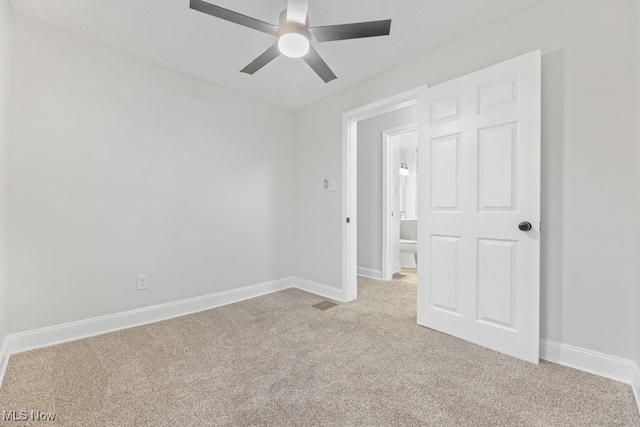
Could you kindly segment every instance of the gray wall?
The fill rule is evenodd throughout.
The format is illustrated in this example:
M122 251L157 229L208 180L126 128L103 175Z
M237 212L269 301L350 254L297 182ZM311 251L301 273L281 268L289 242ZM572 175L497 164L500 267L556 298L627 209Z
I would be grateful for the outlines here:
M10 252L11 332L18 332L242 287L289 276L292 262L293 162L293 113L113 50L44 25L15 16L12 136L10 145L9 236ZM149 273L150 290L136 291L136 274Z
M400 145L401 159L402 162L406 163L410 173L406 178L406 193L403 210L405 211L404 218L410 218L414 219L418 217L417 208L418 203L417 174L417 160L418 155L417 150L417 142L418 134L417 130L415 132L407 133L402 135L397 139Z
M638 201L637 109L632 54L632 1L572 0L545 0L522 11L408 61L297 113L296 124L296 188L298 229L296 275L339 288L342 284L341 193L322 194L315 184L322 175L342 176L342 113L425 84L434 85L540 48L543 54L543 152L543 218L541 334L544 338L626 358L635 358L638 352L636 315L639 310L637 292L639 272L637 223L640 212Z
M358 177L357 186L357 233L358 237L357 248L357 266L382 271L382 193L383 179L382 175L383 131L412 123L417 122L417 106L410 106L373 118L358 123L357 152L357 173Z
M6 154L8 144L9 132L10 81L11 61L12 14L7 0L0 0L0 349L9 330L8 303L8 283L6 273L6 211L7 205L5 196L7 171ZM0 362L3 355L0 354Z

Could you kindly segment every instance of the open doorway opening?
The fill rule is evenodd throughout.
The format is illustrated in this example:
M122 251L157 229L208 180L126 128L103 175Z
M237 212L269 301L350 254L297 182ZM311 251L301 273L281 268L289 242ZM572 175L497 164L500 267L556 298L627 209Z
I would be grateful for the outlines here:
M357 299L357 274L383 280L383 247L390 247L381 242L385 236L383 194L384 182L383 178L384 132L407 130L417 122L417 98L418 88L374 104L355 110L344 115L343 174L343 212L346 220L343 224L343 277L344 301L351 301ZM393 216L398 222L398 236L400 214L399 197L400 183L398 178L398 206ZM393 274L394 266L385 270L385 275ZM399 156L395 170L399 178ZM394 240L399 254L399 238ZM394 268L399 271L399 255Z
M418 142L417 123L412 123L386 130L382 132L383 145L383 163L382 167L383 187L382 214L383 218L382 229L382 280L403 279L409 276L413 282L417 282L418 221Z
M358 138L363 132L363 125L367 120L376 118L411 106L417 115L418 94L420 87L412 90L363 107L344 114L343 119L343 203L343 215L344 219L342 232L343 260L342 274L343 278L343 302L356 300L358 293L358 238L359 228L361 232L378 230L382 235L382 202L376 211L380 218L377 227L359 227L358 212L358 199L362 200L358 192L358 170L363 163L358 164ZM380 157L377 170L382 171L382 131L418 121L416 115L412 118L407 118L404 122L388 123L380 126L378 132L380 139L377 152ZM379 252L378 256L371 257L372 261L378 260L378 268L361 266L373 270L374 274L382 275L382 243L374 246L378 248ZM382 176L376 181L379 187L378 199L382 199ZM361 268L360 273L365 271Z
M415 156L417 109L414 104L363 121L358 123L357 150L357 249L358 275L384 281L391 280L394 273L399 273L401 269L400 250L400 221L408 209L406 189L408 181L405 174L411 174L407 166L408 158L407 147L412 139L410 130L414 130L412 161L416 163ZM411 264L405 255L405 266L415 269L415 261ZM415 167L411 179L415 179ZM415 204L415 197L411 197L411 202ZM406 234L407 242L410 236Z

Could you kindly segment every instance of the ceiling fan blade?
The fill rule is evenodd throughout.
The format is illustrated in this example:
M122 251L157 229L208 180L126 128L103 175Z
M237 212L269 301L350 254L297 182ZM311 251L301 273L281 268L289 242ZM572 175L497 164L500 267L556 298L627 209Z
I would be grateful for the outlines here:
M223 8L201 0L190 0L190 8L209 15L234 23L272 35L277 35L277 28L276 26Z
M314 48L311 45L308 54L303 57L304 61L316 72L325 83L327 83L337 78L337 77L325 62Z
M296 23L304 26L306 23L307 15L309 0L288 0L287 7L287 12L286 23Z
M390 34L391 20L374 21L348 24L334 25L318 27L313 27L309 28L310 33L317 42L321 42L361 38L381 36L386 36Z
M251 63L241 70L241 72L249 74L253 74L272 61L280 55L280 52L277 43L276 43L253 61Z

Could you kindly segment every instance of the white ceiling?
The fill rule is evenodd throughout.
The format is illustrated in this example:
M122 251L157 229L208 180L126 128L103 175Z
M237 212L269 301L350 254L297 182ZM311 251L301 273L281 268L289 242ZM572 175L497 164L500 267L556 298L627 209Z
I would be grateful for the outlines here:
M291 110L296 110L342 90L432 48L445 43L533 4L540 0L311 0L308 13L311 26L318 26L392 18L391 36L315 44L316 49L339 78L326 84L300 59L280 57L252 76L238 72L275 42L275 37L191 10L187 0L11 0L12 9L16 12L138 57L235 90ZM286 8L287 0L206 0L217 5L277 25L279 13Z

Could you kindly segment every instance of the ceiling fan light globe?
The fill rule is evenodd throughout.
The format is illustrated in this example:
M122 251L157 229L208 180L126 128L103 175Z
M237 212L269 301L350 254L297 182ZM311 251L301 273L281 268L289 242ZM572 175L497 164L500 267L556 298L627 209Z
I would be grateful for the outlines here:
M278 41L278 48L283 55L293 58L299 58L305 56L309 52L310 44L308 39L304 35L293 32L292 32L281 35Z

